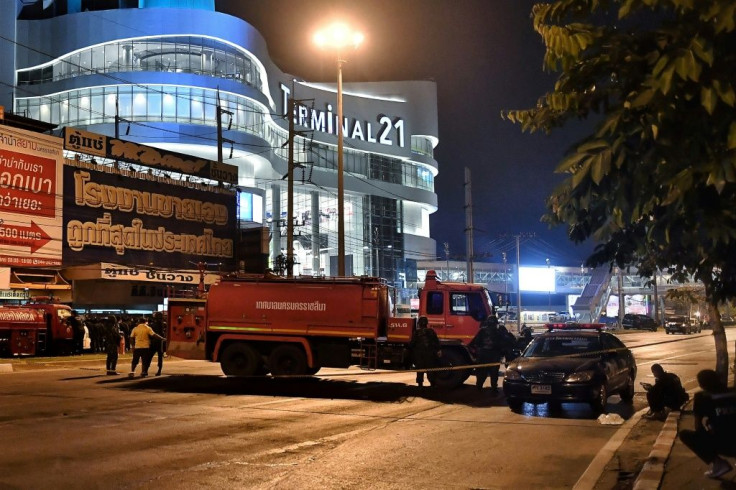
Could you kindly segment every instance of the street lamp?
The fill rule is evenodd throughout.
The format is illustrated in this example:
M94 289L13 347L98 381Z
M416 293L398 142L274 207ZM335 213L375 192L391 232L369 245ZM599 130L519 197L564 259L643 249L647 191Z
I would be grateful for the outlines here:
M357 48L363 39L363 35L356 31L351 30L349 26L343 23L336 22L315 34L314 41L320 48L335 48L337 56L337 109L338 167L337 171L338 177L337 185L338 195L338 276L345 276L345 246L344 203L343 148L343 112L342 89L342 66L344 62L341 56L342 51L350 47Z

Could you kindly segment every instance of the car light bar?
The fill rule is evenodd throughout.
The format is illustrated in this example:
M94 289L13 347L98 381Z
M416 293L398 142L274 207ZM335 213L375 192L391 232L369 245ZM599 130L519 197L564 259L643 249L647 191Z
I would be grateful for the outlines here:
M588 323L568 322L563 323L550 323L544 324L548 331L559 330L594 330L601 331L606 325L602 323Z

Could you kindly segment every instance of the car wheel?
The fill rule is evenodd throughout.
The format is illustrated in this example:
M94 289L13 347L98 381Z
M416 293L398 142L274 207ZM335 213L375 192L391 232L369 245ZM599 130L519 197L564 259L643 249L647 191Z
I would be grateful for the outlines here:
M507 398L507 403L509 407L512 411L518 411L522 408L524 401L521 399L514 397L510 398Z
M608 394L605 383L603 381L599 386L594 393L595 397L591 402L591 407L595 413L599 414L604 413L607 404Z
M627 403L632 403L635 393L635 382L633 376L629 376L627 384L624 388L620 394L620 398Z

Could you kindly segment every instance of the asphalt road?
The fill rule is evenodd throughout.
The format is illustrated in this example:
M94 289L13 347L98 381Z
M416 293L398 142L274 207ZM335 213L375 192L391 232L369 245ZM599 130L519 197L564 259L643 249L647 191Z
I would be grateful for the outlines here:
M545 405L526 405L521 413L510 412L502 395L475 391L473 376L459 389L448 392L413 387L413 373L363 372L358 369L322 370L318 379L235 379L222 377L218 365L204 362L168 360L163 377L134 378L104 375L103 360L59 359L37 370L17 365L14 373L0 374L0 431L3 449L0 458L0 488L277 488L282 489L433 488L572 488L619 427L600 424L586 405L564 404L560 413L549 414ZM641 371L636 381L651 381L649 367L654 361L679 374L688 388L692 388L697 370L714 365L715 353L710 334L670 337L661 332L631 332L620 336L633 350ZM609 398L608 411L628 418L647 403L639 391L632 406L621 402L617 396ZM124 372L129 356L118 365ZM736 332L730 331L730 346Z

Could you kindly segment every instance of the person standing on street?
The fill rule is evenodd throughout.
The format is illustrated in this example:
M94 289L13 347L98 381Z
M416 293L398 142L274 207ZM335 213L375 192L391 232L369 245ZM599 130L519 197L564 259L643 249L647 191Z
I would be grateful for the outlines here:
M150 364L154 355L157 355L157 369L156 376L160 376L162 371L164 354L165 352L165 344L163 340L160 340L164 337L166 330L166 323L161 312L156 312L151 323L151 329L158 335L151 338L150 353L151 358L149 361Z
M122 336L118 326L118 321L115 316L111 316L107 320L104 326L104 338L106 354L106 369L107 375L117 375L116 367L118 359L119 348Z
M437 367L441 352L440 342L434 329L428 327L428 319L425 317L420 317L417 322L417 327L411 340L409 346L414 366L418 369L427 369ZM416 381L418 386L422 388L424 381L425 373L419 370L416 374ZM431 386L434 377L434 373L427 373L428 380Z
M133 357L129 377L134 377L136 366L140 360L142 363L142 368L141 377L147 377L151 359L150 351L151 337L157 337L161 340L166 340L154 332L152 328L148 325L148 320L144 317L138 325L131 331L130 336L133 347Z
M505 340L498 329L498 319L494 316L490 316L483 323L478 332L469 345L475 352L478 363L486 366L476 367L476 388L481 391L486 378L490 376L491 382L491 394L498 394L498 381L501 358L503 357L505 349Z
M72 328L73 340L73 354L81 355L83 351L85 330L82 322L76 310L72 310L70 315L67 320L67 324Z
M705 476L711 478L719 478L732 470L732 465L721 456L736 456L736 440L734 436L736 432L736 391L728 390L715 371L707 369L700 371L697 375L697 380L702 391L694 394L693 414L695 419L694 426L695 430L682 430L679 434L680 440L702 460L710 465L710 469L705 472Z

